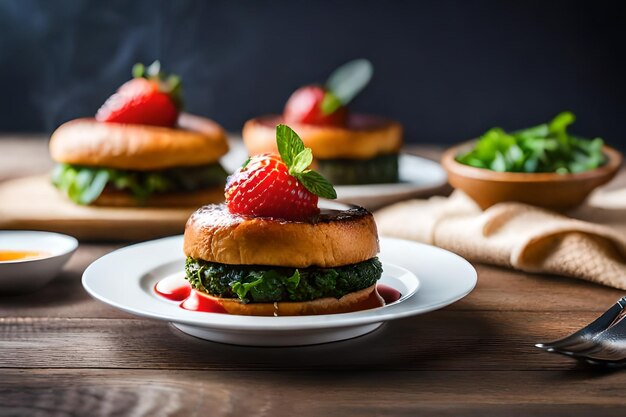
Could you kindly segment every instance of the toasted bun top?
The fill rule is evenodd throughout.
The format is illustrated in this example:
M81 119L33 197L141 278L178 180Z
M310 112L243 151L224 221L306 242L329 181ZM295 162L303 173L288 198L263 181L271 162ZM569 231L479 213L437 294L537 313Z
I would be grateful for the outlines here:
M329 268L358 263L373 258L379 251L377 231L372 214L360 207L342 211L332 210L323 210L317 218L310 222L298 222L267 218L250 218L231 214L224 204L204 206L196 211L187 222L184 237L184 252L186 256L211 262L235 265L264 265L303 268L314 266Z
M315 158L324 159L338 159L342 158L359 159L369 159L379 155L396 153L401 149L403 138L403 130L401 125L397 122L370 115L350 114L347 127L319 126L307 124L290 124L291 128L301 137L306 147L311 148ZM270 115L249 120L244 126L242 134L244 143L250 155L277 151L276 142L276 125L284 122L282 116Z
M91 118L76 119L61 125L52 135L49 146L52 158L58 162L79 165L135 170L155 170L176 167L201 165L214 163L229 150L225 133L219 125L210 119L183 113L179 117L177 128L159 127L155 126L98 122Z

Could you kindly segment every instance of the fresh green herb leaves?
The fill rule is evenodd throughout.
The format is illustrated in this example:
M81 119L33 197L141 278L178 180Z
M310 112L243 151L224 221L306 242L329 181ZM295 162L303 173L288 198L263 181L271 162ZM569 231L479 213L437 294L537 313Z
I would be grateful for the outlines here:
M92 203L99 197L107 185L119 190L127 190L140 202L155 193L174 191L190 191L217 185L223 184L227 174L219 164L212 164L204 166L181 168L175 168L157 171L134 171L60 164L56 166L52 173L51 178L53 184L67 195L72 201L83 205Z
M297 176L299 180L307 189L314 194L324 198L331 199L336 199L337 195L335 190L331 183L325 179L322 175L315 171L311 170L306 170L308 171L303 172Z
M324 114L331 114L343 105L346 105L367 86L373 74L373 67L370 61L363 59L358 59L349 62L336 69L329 77L325 85L327 92L324 97L321 109Z
M239 299L243 302L304 301L327 297L339 298L347 294L373 285L382 276L382 265L376 257L359 263L333 268L322 268L312 267L299 269L280 267L270 267L220 264L187 257L185 264L186 278L194 288L217 297Z
M605 158L602 152L603 141L599 138L590 140L572 136L567 133L567 127L575 121L575 116L569 112L563 112L556 116L551 122L509 133L500 128L492 128L480 137L472 150L457 157L457 161L467 165L502 172L522 172L529 173L542 172L575 173L582 172L594 169L605 163Z
M304 143L296 133L288 126L280 123L276 128L277 147L282 160L289 168L293 163L293 159L301 152L305 149Z
M99 170L94 173L90 177L88 181L82 189L82 192L79 193L81 199L87 202L93 201L99 196L109 180L110 174L107 170ZM85 171L79 173L79 177L80 175Z
M288 126L281 124L276 127L276 135L277 145L281 158L288 168L290 174L301 182L307 190L320 197L330 199L336 199L337 195L331 183L318 173L308 168L314 159L310 148L305 148L304 144L300 137Z
M238 296L240 300L245 300L248 293L251 289L258 285L262 283L265 275L263 274L257 278L252 281L246 282L236 281L231 284L231 288L234 293Z
M300 282L300 274L297 268L291 276L286 277L274 270L262 271L251 271L246 279L239 281L235 281L231 283L231 290L243 301L249 301L249 292L253 299L263 299L274 300L280 298L284 287L291 295L296 289Z
M331 91L327 90L324 95L321 105L321 110L323 114L328 115L333 113L340 108L343 104L341 100Z
M94 201L101 194L109 180L109 171L105 169L86 169L69 165L63 164L56 166L52 173L52 182L73 201L79 204L88 204Z
M294 295L300 283L301 277L300 273L298 269L296 269L293 275L284 280L285 285L290 296Z
M291 165L288 165L290 175L294 176L304 172L311 164L313 160L312 150L310 148L306 148L298 153L294 158Z

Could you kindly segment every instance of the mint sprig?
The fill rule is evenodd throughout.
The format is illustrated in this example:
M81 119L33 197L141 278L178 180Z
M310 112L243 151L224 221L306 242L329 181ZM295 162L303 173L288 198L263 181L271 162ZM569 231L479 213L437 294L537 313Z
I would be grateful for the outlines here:
M289 167L293 164L293 159L301 152L305 149L304 143L296 133L291 128L286 125L281 124L276 127L277 148L284 163Z
M327 91L324 97L321 105L321 109L324 114L331 114L342 106L346 105L356 97L368 84L373 74L373 66L370 61L363 59L358 59L349 62L341 66L331 73L325 85Z
M278 150L282 160L287 166L289 174L297 179L310 192L322 198L333 199L337 198L336 192L331 183L320 174L313 170L308 169L313 160L312 152L310 148L306 148L301 138L287 125L281 124L276 127L276 137Z
M331 91L327 89L322 100L321 106L321 110L323 114L328 115L333 113L340 108L343 104L341 100Z

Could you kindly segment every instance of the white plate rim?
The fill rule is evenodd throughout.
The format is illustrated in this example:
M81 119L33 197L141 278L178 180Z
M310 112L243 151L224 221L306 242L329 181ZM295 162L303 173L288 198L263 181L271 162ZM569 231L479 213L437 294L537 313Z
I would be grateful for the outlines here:
M419 302L415 305L428 279L413 271L419 277L420 287L418 293L400 303L381 308L350 313L314 316L282 317L259 317L228 315L213 313L192 312L181 309L177 310L177 314L160 314L147 311L109 299L95 288L92 281L101 273L100 269L106 267L109 262L117 262L118 258L130 253L153 249L167 245L180 249L182 245L182 236L173 236L124 247L112 252L93 262L85 271L82 278L83 287L91 296L108 305L138 316L210 329L241 331L283 331L351 327L398 319L428 312L438 309L455 302L469 294L476 285L477 275L471 264L463 258L443 249L415 242L392 238L381 237L381 254L387 244L412 245L414 249L430 251L448 257L450 261L462 265L466 273L464 287L440 300L426 305L419 306ZM144 273L138 272L134 279L139 280L149 269L147 265L154 267L179 258L182 252L173 252L170 259L157 257L148 264L144 263L138 270L144 269ZM411 270L404 265L394 262L399 266ZM126 272L132 276L134 272Z

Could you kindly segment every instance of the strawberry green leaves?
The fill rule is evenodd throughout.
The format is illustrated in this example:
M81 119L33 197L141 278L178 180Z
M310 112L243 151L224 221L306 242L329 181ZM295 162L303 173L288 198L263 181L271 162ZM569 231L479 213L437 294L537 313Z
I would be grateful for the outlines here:
M282 160L287 165L290 175L298 179L307 190L320 197L330 199L336 199L337 195L331 183L321 175L315 171L308 169L313 160L312 152L310 148L306 148L302 140L291 128L282 124L277 126L276 133L277 146Z
M146 67L143 63L137 63L133 66L132 71L133 78L144 78L158 83L160 91L168 94L176 106L179 111L183 108L182 91L182 82L180 76L173 74L166 74L161 68L160 61L156 60L153 63Z
M322 113L326 115L334 113L337 110L343 105L342 101L331 91L327 90L324 95L322 102L320 106Z
M321 107L323 113L328 114L332 113L341 107L346 105L356 97L368 84L373 74L373 67L370 61L363 59L358 59L349 62L336 69L329 77L325 85L327 91L322 102Z

